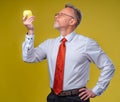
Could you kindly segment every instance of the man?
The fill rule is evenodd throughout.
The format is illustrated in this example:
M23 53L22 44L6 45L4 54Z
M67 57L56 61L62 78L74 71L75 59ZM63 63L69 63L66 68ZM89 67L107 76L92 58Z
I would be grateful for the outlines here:
M28 18L24 17L23 18L23 23L26 27L28 31L25 41L23 44L23 60L26 62L39 62L45 59L49 60L48 61L48 65L50 78L50 84L51 92L48 96L47 98L47 102L89 102L89 99L99 95L106 89L113 75L115 69L111 61L108 57L96 42L93 40L84 36L76 34L75 31L76 27L80 24L81 18L82 18L81 13L78 9L71 5L65 5L65 8L55 15L55 17L54 28L58 30L60 32L60 36L54 39L50 39L45 41L41 44L38 47L34 48L34 28L32 22L34 21L34 17L33 16ZM90 64L91 62L95 63L97 66L101 71L101 73L98 81L96 85L91 90L85 87L89 79L89 70Z

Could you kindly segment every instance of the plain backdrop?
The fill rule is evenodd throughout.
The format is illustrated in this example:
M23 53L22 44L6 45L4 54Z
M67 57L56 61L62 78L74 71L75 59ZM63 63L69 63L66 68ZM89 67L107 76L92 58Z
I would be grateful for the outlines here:
M25 63L22 59L22 44L25 38L25 35L27 31L22 23L23 11L27 9L31 9L35 18L34 24L35 28L35 47L39 45L43 41L47 39L52 38L59 36L59 32L53 28L54 14L63 8L66 3L70 3L78 7L81 11L83 16L82 21L80 25L77 29L76 32L85 36L92 38L98 42L101 47L106 53L114 63L116 70L115 74L109 86L105 92L100 96L90 100L93 102L118 102L120 97L120 90L119 86L120 82L120 45L119 47L120 41L120 0L42 0L1 0L0 3L0 102L46 102L46 97L50 91L49 84L49 77L47 65L47 60L43 61L40 63ZM90 75L90 79L87 85L88 88L92 89L95 85L98 79L100 71L98 69L94 64L91 64Z

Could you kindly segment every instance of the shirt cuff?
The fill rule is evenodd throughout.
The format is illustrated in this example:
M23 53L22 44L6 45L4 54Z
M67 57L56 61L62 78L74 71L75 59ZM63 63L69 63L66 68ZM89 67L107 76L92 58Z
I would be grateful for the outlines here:
M34 34L28 35L27 33L26 36L26 41L29 42L34 41Z
M95 86L92 90L94 94L98 95L97 96L101 95L101 94L103 91L103 89L102 89L97 86Z

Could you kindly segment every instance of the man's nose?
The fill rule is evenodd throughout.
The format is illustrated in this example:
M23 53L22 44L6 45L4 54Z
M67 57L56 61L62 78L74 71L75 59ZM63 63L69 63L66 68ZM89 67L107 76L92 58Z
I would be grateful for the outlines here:
M59 16L57 14L55 17L55 20L59 19Z

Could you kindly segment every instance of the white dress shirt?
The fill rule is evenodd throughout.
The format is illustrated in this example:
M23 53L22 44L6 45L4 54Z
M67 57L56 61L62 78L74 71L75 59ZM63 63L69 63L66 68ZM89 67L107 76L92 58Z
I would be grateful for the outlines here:
M74 89L78 88L85 87L89 79L90 63L92 62L96 64L97 66L101 71L101 73L97 83L92 90L96 95L100 95L107 87L113 75L115 68L114 70L114 66L111 61L108 57L100 47L95 41L87 37L80 35L79 35L74 32L71 32L73 33L67 35L65 38L67 39L66 46L65 66L64 71L64 75L63 90L67 90ZM23 44L23 60L26 62L39 62L45 59L49 60L48 61L48 65L50 78L50 87L53 88L54 76L55 69L56 63L56 59L60 43L61 43L62 36L52 39L49 39L45 41L41 44L38 47L34 48L34 35L26 35L26 38L24 43Z

